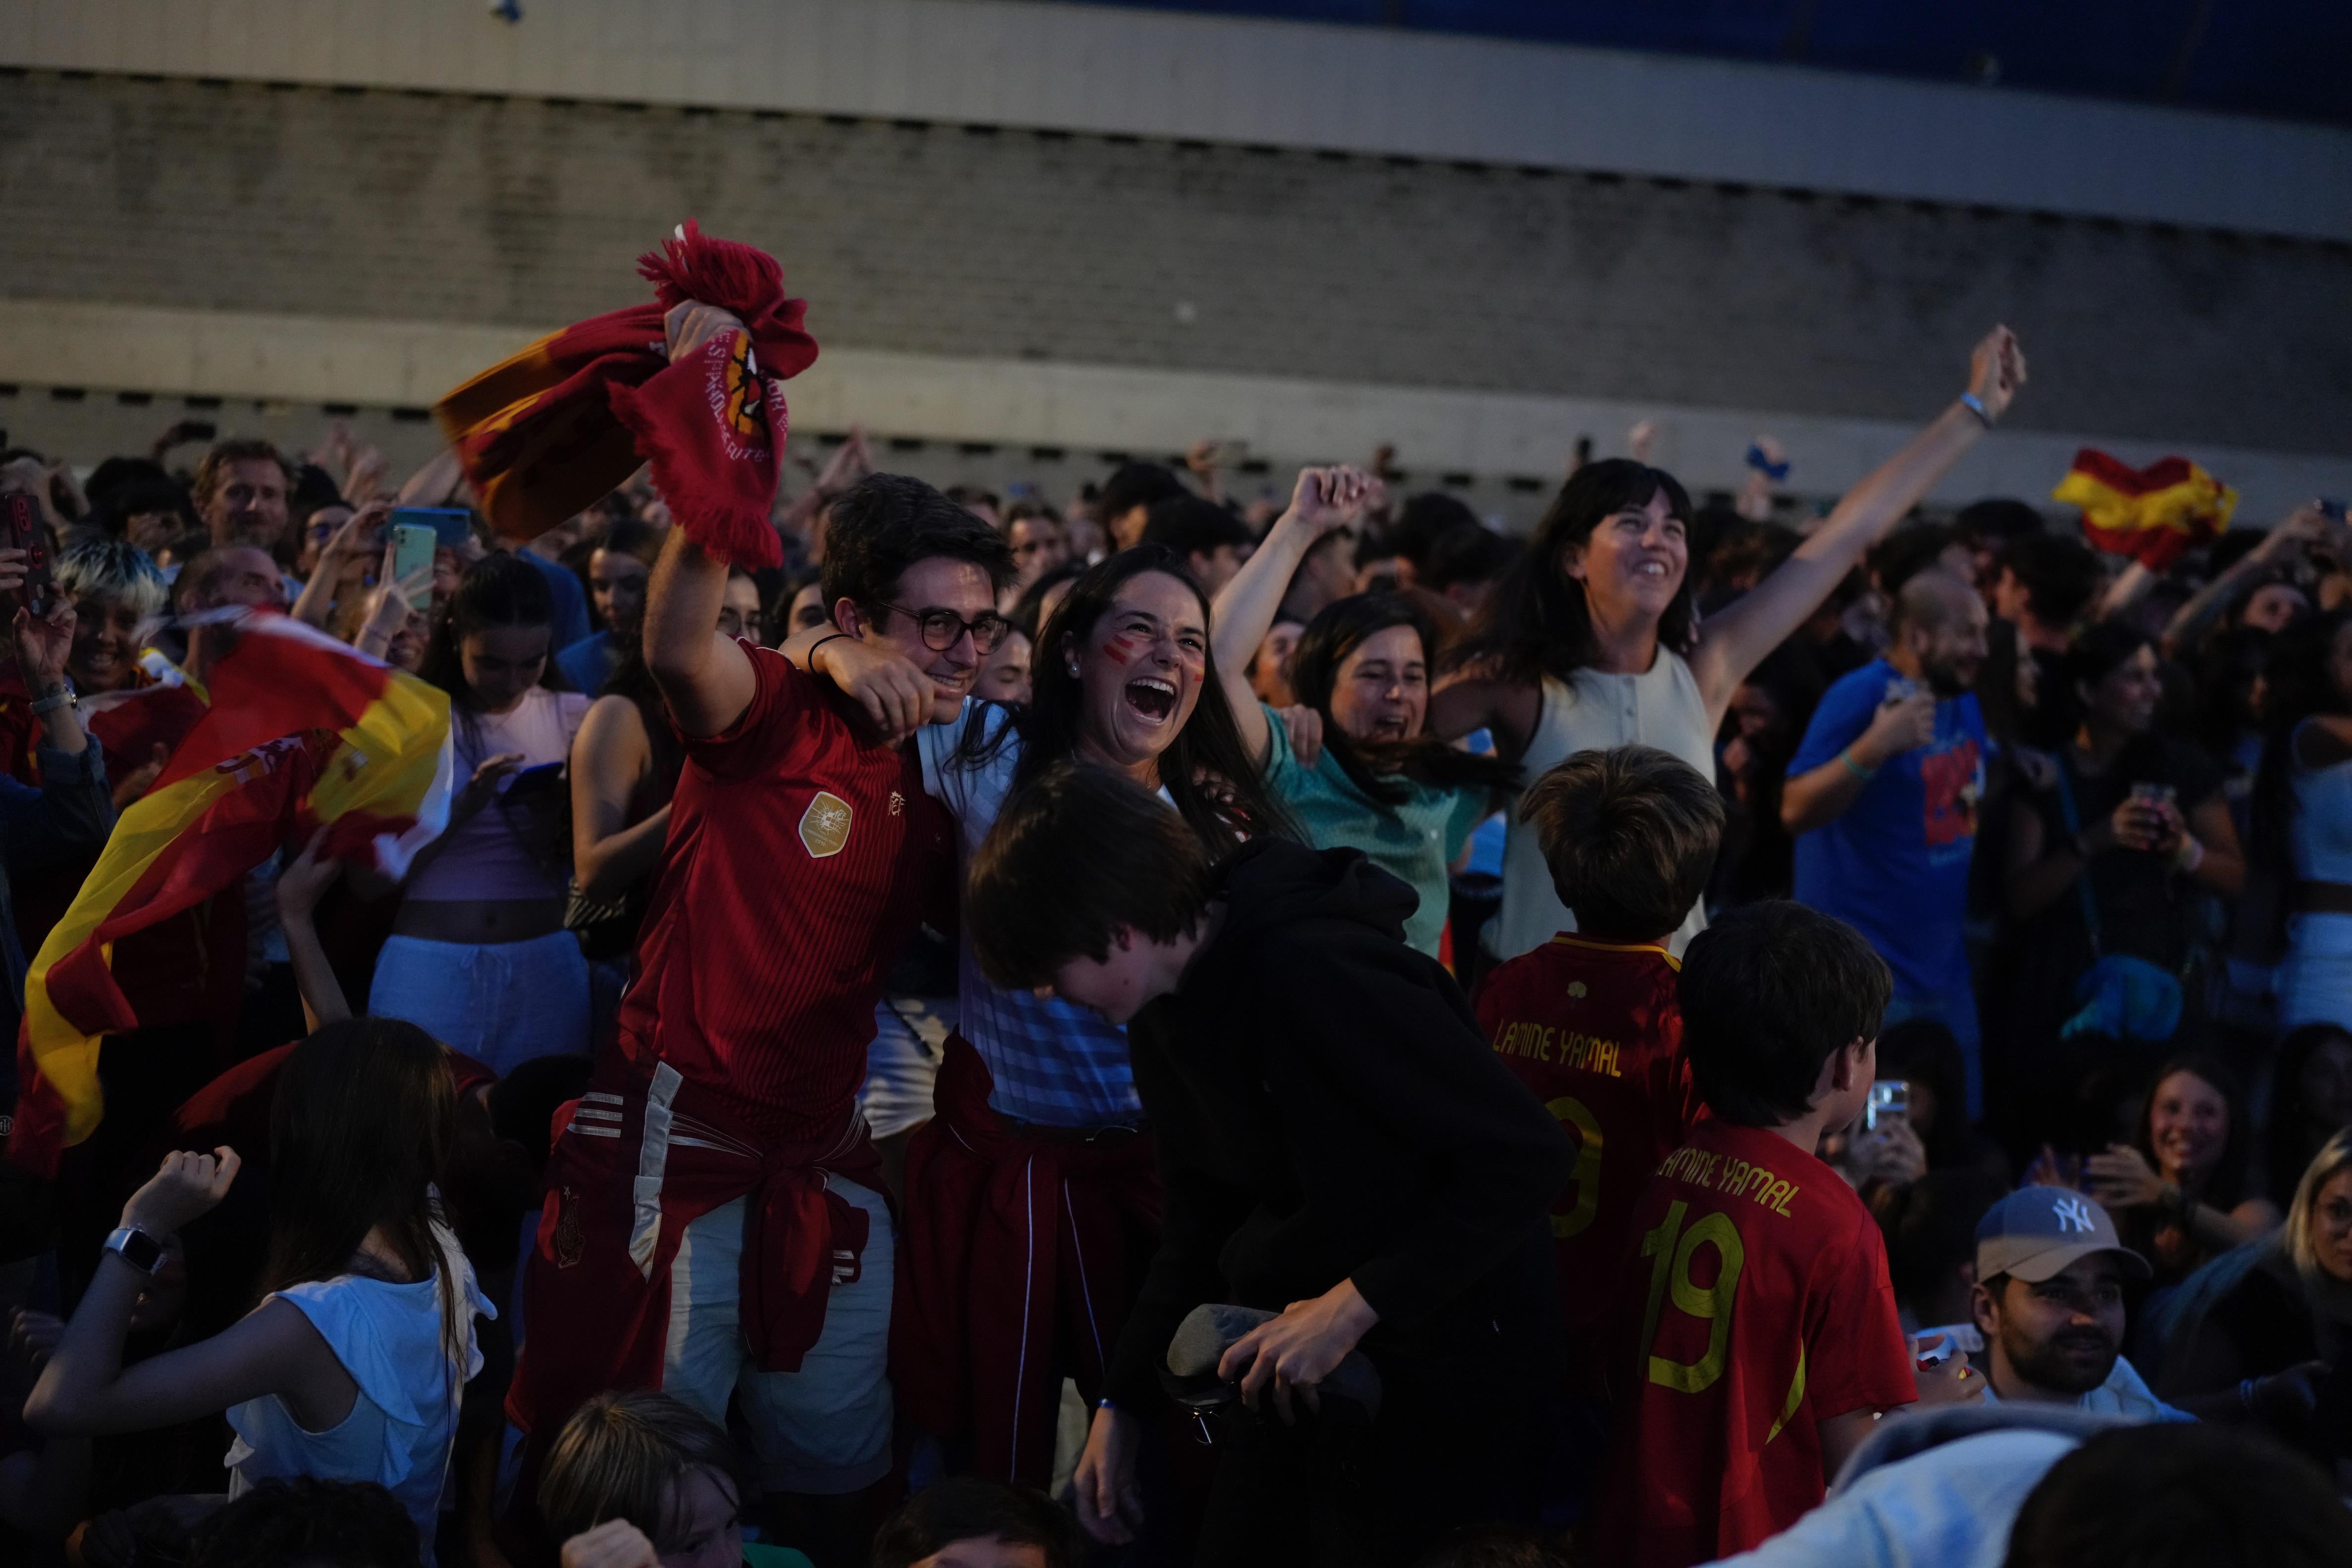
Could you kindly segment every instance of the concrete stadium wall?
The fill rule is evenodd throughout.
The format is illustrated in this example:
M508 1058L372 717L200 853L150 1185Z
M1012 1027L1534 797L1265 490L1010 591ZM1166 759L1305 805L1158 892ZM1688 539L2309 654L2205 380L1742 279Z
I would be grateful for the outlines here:
M2238 482L2254 516L2312 492L2352 489L2344 435L2352 408L2352 247L2324 242L1726 185L1223 144L857 118L37 72L8 79L0 107L0 379L28 389L1 417L20 440L93 421L117 391L413 407L536 331L639 297L629 262L683 216L775 250L828 353L793 397L804 430L846 424L1029 461L1025 447L1165 453L1196 434L1247 437L1276 467L1394 441L1415 475L1457 474L1507 515L1531 511L1580 432L1612 451L1636 417L1660 424L1658 456L1701 486L1736 486L1748 437L1770 428L1791 446L1800 491L1834 494L1957 390L1969 342L1995 319L2023 333L2036 371L2016 422L1949 481L1944 494L2045 493L2078 441L2137 460L2181 449ZM84 388L79 405L43 397L47 387Z

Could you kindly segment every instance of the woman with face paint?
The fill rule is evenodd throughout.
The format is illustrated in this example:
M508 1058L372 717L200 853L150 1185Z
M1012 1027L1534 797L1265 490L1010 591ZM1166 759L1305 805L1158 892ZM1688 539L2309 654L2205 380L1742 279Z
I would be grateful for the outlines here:
M1613 459L1583 465L1568 479L1538 528L1528 552L1498 585L1431 700L1433 731L1451 739L1485 728L1529 780L1574 752L1638 742L1659 747L1711 774L1714 737L1737 689L1769 651L1801 626L1862 557L2003 414L2027 376L2015 334L1999 326L1974 348L1967 390L1885 464L1855 486L1784 563L1701 629L1688 586L1689 497L1674 477L1635 460ZM1517 956L1574 925L1555 893L1532 827L1513 819L1507 845L1502 909L1484 940L1496 960ZM1677 952L1705 921L1696 906L1673 943Z
M1223 682L1244 743L1258 760L1268 785L1316 847L1352 847L1413 889L1420 901L1404 928L1407 942L1435 957L1449 907L1448 870L1479 822L1494 812L1517 772L1517 764L1460 750L1427 732L1430 674L1437 649L1433 625L1412 600L1394 594L1354 595L1328 604L1298 635L1284 672L1297 705L1278 713L1257 698L1246 668L1269 633L1295 573L1320 542L1360 518L1375 481L1354 468L1303 469L1290 506L1218 597L1213 625Z
M961 951L957 1032L949 1038L935 1092L936 1118L913 1136L907 1160L904 1261L892 1351L900 1409L929 1431L969 1439L980 1474L1041 1487L1051 1479L1060 1379L1073 1376L1089 1399L1100 1396L1105 1363L1158 1240L1158 1182L1122 1028L1063 1000L992 986L979 972L967 937ZM1172 552L1144 546L1085 570L1034 641L1031 702L1022 710L973 700L961 723L929 727L919 736L926 787L957 819L968 860L1013 790L1053 763L1075 756L1119 770L1158 792L1215 852L1287 826L1243 745L1212 655L1209 604Z

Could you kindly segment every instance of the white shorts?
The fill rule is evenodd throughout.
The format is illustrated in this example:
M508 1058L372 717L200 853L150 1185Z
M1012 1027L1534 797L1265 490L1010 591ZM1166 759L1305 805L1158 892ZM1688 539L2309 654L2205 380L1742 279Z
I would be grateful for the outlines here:
M762 1491L835 1496L857 1491L885 1478L891 1468L893 1403L887 1374L887 1351L895 1260L895 1230L883 1196L856 1184L828 1176L829 1188L867 1214L871 1225L856 1281L831 1288L822 1333L796 1373L770 1373L751 1368L740 1325L740 1273L748 1200L737 1199L689 1224L672 1265L669 1331L665 1350L663 1389L724 1426L730 1395L736 1395L751 1434L759 1487Z

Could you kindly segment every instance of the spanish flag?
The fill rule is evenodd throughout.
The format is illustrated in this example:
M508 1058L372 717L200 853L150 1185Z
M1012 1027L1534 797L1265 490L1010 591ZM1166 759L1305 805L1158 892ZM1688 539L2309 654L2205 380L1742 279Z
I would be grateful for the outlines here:
M2238 500L2236 492L2189 460L2172 456L2137 471L2105 453L2084 447L2077 452L2070 470L2053 492L2053 499L2081 507L2086 533L2098 549L2133 558L2154 571L2162 571L2185 552L2212 540L2227 528Z
M103 1114L97 1068L100 1036L139 1027L142 1021L112 971L115 944L231 886L285 846L304 844L321 824L331 828L325 852L397 878L446 824L453 769L446 695L281 614L239 607L204 617L235 635L234 646L211 667L209 707L182 741L149 792L123 812L94 870L30 964L17 1047L19 1100L7 1153L19 1166L52 1175L62 1150L87 1139Z
M678 527L717 558L749 568L780 565L781 542L771 521L788 418L782 383L815 361L818 344L803 328L805 301L785 296L782 268L772 256L748 245L707 237L689 218L661 248L640 257L638 273L655 287L656 302L616 310L549 334L444 395L434 412L487 516L508 537L533 537L575 515L622 484L646 461ZM713 339L674 364L666 350L666 311L688 300L720 307L738 316L747 330Z

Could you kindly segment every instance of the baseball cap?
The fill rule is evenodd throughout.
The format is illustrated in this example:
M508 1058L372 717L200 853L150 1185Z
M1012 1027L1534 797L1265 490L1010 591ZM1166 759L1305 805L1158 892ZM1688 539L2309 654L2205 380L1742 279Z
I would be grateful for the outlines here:
M2048 1279L2084 1256L2105 1252L2119 1254L2127 1271L2144 1281L2151 1276L2150 1267L2142 1256L2123 1245L2105 1209L2088 1196L2063 1187L2030 1184L2008 1194L1988 1211L1976 1228L1978 1279L2007 1274L2033 1284Z

